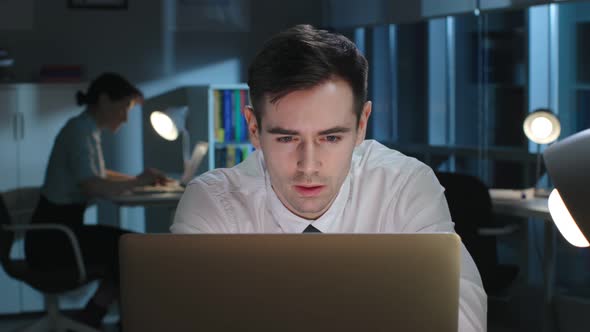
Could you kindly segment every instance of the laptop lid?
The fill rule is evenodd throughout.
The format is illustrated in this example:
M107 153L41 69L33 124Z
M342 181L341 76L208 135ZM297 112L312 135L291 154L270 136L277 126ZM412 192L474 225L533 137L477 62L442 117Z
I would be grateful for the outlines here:
M190 160L185 162L183 175L181 177L180 182L183 186L187 184L195 177L196 173L206 154L208 150L208 142L203 142L201 141L196 143L196 144L191 155Z
M241 330L262 331L457 331L460 266L460 238L455 234L255 234L247 235L225 234L213 235L127 234L122 237L120 246L121 278L121 309L123 330L127 332L150 331L233 331Z

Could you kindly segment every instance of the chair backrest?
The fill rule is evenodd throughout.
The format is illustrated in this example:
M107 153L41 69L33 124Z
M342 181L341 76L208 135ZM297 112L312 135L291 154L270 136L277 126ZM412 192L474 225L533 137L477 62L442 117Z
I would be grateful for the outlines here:
M17 224L25 224L29 223L40 198L40 187L23 187L7 191L2 194L4 198L6 206L12 219L12 223Z
M16 236L14 232L4 230L2 226L12 224L22 224L29 223L40 196L40 188L36 187L24 187L7 191L0 194L0 260L3 265L7 263L10 257L10 252Z
M481 180L476 177L464 174L441 172L437 172L436 175L440 183L445 189L445 195L456 231L461 237L463 242L470 253L481 272L498 263L496 248L496 239L492 236L480 236L478 233L478 228L483 227L489 227L494 225L493 211L491 199L488 188Z
M4 267L7 262L8 262L13 241L14 241L14 233L10 231L5 230L3 226L8 225L12 223L10 215L3 198L0 194L0 261Z

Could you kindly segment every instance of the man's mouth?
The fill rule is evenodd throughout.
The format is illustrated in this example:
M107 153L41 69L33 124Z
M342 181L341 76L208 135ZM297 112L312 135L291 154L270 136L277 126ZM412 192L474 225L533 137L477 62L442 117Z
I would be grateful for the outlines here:
M313 197L319 195L325 187L324 185L295 185L294 188L297 193L304 197Z

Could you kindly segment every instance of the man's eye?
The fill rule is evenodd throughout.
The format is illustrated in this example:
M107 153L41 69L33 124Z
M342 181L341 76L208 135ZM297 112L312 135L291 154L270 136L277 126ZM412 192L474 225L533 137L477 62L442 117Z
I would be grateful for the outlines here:
M293 137L291 136L285 136L277 138L277 141L281 143L288 143L292 141L293 139Z
M338 142L341 138L338 136L333 135L329 135L325 137L326 141L333 143Z

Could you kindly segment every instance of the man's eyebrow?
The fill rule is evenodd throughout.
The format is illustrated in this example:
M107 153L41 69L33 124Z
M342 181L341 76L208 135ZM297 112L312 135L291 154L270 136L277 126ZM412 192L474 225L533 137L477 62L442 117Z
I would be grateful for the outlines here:
M338 127L335 127L325 130L319 132L319 135L328 135L338 133L346 133L351 131L352 129L348 127L336 126Z
M288 129L280 127L273 127L266 129L266 132L271 134L288 135L297 135L300 133L297 131Z
M298 135L299 133L298 131L294 130L292 130L280 127L272 127L267 129L266 128L266 132L271 134L284 135ZM352 129L348 127L339 126L335 126L337 127L330 128L319 132L318 135L328 135L338 133L346 133L352 131Z

